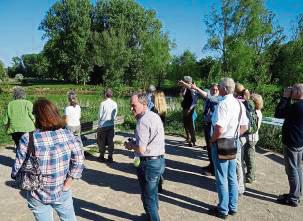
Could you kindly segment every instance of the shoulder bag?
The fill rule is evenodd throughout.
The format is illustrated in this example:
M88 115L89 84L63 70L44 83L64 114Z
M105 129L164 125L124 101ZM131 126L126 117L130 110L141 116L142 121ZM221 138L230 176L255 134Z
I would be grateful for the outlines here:
M42 175L41 171L39 167L39 162L35 154L35 148L33 138L33 132L29 132L29 140L27 153L26 158L23 163L16 176L16 181L19 188L23 190L31 191L41 189L43 189L43 182Z
M240 103L238 100L240 107L240 111L238 119L238 124L233 138L219 138L217 141L217 145L218 159L223 160L232 160L236 158L237 150L236 140L238 139L238 130L242 113L242 108Z

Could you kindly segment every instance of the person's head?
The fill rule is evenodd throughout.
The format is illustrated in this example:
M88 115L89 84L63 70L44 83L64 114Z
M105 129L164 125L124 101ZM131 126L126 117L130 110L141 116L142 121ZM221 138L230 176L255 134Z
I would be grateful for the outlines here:
M243 97L244 95L245 87L240 83L236 83L235 86L235 93L234 93L236 97L239 96Z
M303 100L303 84L301 83L296 83L298 84L294 84L292 88L292 93L291 98L294 100Z
M33 109L33 113L35 116L36 121L35 122L36 128L41 129L39 130L45 131L56 130L61 128L64 127L65 123L64 119L61 117L57 108L54 104L45 98L40 98L34 102Z
M191 84L192 82L192 77L190 76L184 76L184 81L187 83Z
M255 105L255 109L257 110L261 110L263 107L263 99L261 95L257 94L253 94L252 93L251 98Z
M24 88L19 86L17 86L13 88L13 98L14 100L21 99L25 99L26 97L26 93Z
M144 113L147 109L147 101L148 103L147 95L144 93L138 92L140 93L134 93L131 97L130 103L131 107L131 110L134 115L134 116L138 116Z
M68 100L71 106L76 106L77 104L77 96L75 91L71 90L70 91L69 90L67 94Z
M244 101L245 100L249 100L251 96L251 95L248 89L244 89L243 94Z
M105 93L105 98L112 98L113 94L112 90L110 88L106 90Z
M164 92L159 90L157 90L154 95L154 100L155 108L158 112L161 116L162 115L166 114L167 110L167 106Z
M235 83L233 79L231 78L226 78L228 77L221 79L219 86L219 93L222 97L223 96L230 94L233 94L235 89Z
M218 96L219 94L219 87L217 83L213 83L211 86L210 90L210 94L213 96Z
M154 85L150 84L152 85L149 85L147 92L148 90L148 93L154 93L156 89Z

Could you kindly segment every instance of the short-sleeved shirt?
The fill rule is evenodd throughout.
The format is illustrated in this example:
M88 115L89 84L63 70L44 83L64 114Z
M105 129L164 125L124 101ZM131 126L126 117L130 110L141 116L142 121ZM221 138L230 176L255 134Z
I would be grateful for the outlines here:
M81 113L81 109L79 105L75 105L77 106L67 106L65 109L65 114L67 121L67 126L79 126L80 124Z
M99 127L110 127L114 126L114 121L117 115L118 110L117 103L110 98L107 98L105 101L101 102L99 112Z
M35 130L35 126L34 123L35 119L32 113L33 109L33 105L30 101L23 99L18 99L12 101L8 103L7 111L4 117L4 125L8 125L8 134L11 134L17 132L30 132Z
M223 134L219 137L222 138L234 138L236 133L239 137L240 131L240 126L247 126L249 121L246 115L246 113L245 106L235 98L234 98L232 94L227 94L229 95L224 96L222 101L218 104L212 117L212 124L213 126L218 125L222 127L223 129ZM237 133L236 132L239 120L240 109L240 105L241 105L242 113L240 119L239 127Z
M146 147L146 150L144 154L138 155L141 156L159 156L164 154L165 152L165 138L163 124L159 115L151 111L146 111L137 121L135 133L136 143L137 146L142 147Z

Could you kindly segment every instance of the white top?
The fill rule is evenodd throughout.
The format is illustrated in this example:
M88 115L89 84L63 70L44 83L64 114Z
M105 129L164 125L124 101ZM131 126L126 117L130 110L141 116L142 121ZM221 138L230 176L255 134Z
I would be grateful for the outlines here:
M67 106L65 109L65 113L67 124L67 126L80 126L81 110L80 106L78 105L74 106L76 107L72 106Z
M117 115L118 110L117 107L117 103L111 99L109 98L108 97L105 101L101 102L99 112L99 127L105 127L114 126L114 121Z
M262 120L262 116L263 117L261 112L260 110L256 110L256 113L258 117L258 130L255 132L257 133L251 134L248 135L249 139L249 141L256 142L259 140L259 136L258 132L260 128Z
M238 125L238 120L240 112L240 104L242 108L242 113L241 115L240 122L238 130L238 135L239 137L240 130L240 126L248 126L249 121L246 115L246 111L245 107L242 102L237 102L239 101L235 98L234 98L232 94L231 94L224 96L222 101L217 105L213 115L212 118L212 124L213 126L218 125L222 127L223 129L223 134L219 137L222 138L231 138L235 137L235 133Z

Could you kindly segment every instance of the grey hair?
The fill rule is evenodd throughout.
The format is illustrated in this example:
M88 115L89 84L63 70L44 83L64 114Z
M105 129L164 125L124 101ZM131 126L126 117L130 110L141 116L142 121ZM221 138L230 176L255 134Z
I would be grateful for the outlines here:
M26 93L24 88L19 86L17 86L13 88L13 99L17 100L18 99L25 99L26 97Z
M192 83L192 77L190 76L184 76L184 81Z
M222 78L220 82L220 86L224 88L225 88L226 93L229 94L233 94L235 89L235 83L233 79L231 78L225 77L227 78Z
M294 84L292 89L293 91L293 93L295 93L299 96L303 96L303 84L301 83L296 83L298 84Z
M77 96L75 91L74 90L70 90L69 92L68 90L67 96L70 103L74 106L77 104Z
M136 92L132 94L132 98L133 96L137 96L138 97L138 101L142 104L143 104L147 105L148 101L147 94L143 92Z
M154 92L156 90L155 86L151 84L150 86L149 84L148 92Z
M218 83L212 83L211 86L211 88L216 87L220 86L219 85Z

